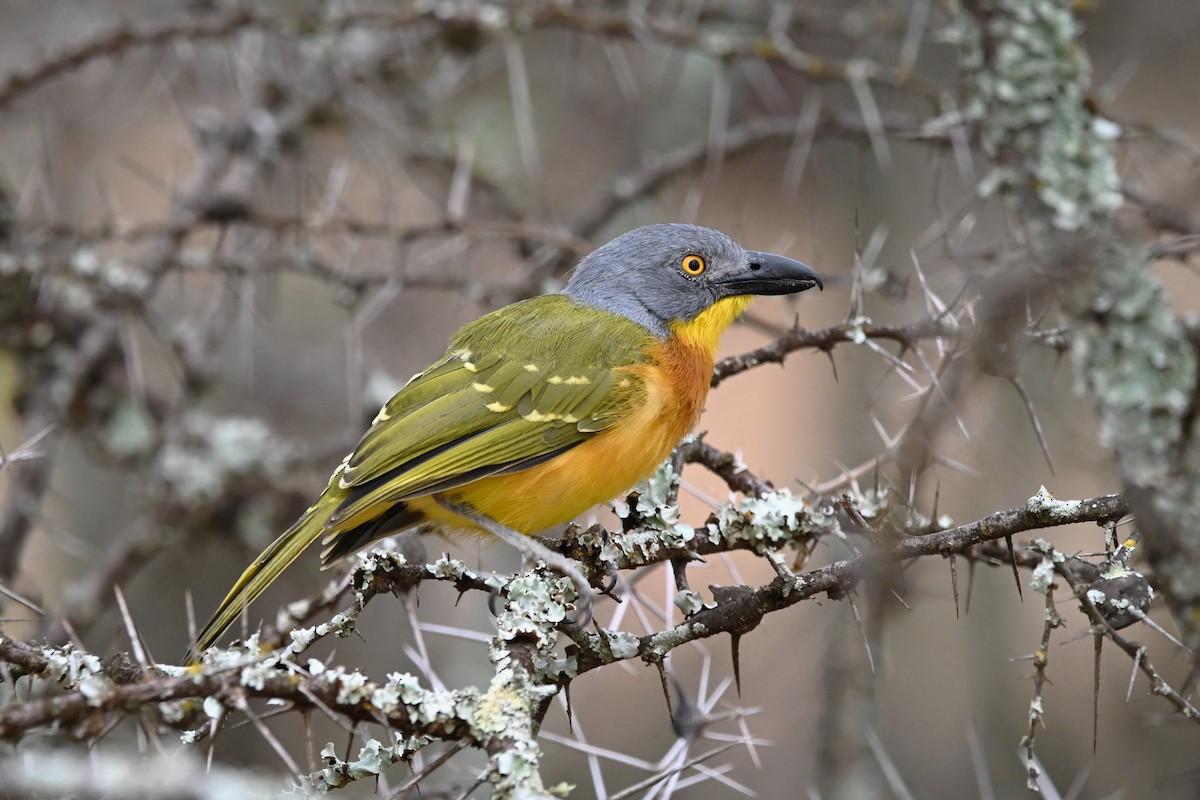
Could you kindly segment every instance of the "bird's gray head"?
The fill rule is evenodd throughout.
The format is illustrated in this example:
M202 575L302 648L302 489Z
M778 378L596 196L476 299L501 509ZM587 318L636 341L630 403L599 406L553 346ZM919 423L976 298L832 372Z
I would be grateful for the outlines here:
M735 296L788 294L823 286L819 275L806 265L778 255L746 250L728 236L710 228L675 223L645 226L619 236L585 257L574 271L563 293L581 303L620 314L665 337L673 322L689 322L722 299Z

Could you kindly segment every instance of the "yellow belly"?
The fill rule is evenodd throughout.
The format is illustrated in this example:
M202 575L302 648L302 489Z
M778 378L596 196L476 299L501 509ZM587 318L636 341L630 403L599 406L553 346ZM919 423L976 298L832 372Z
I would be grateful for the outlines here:
M656 348L657 363L629 368L643 379L646 399L616 426L541 465L520 472L481 479L458 489L443 494L446 498L464 503L506 526L529 535L569 521L590 508L620 496L654 471L697 422L707 393L712 369L712 355L703 348L675 340ZM472 523L440 506L432 496L407 501L408 506L452 528L476 529Z

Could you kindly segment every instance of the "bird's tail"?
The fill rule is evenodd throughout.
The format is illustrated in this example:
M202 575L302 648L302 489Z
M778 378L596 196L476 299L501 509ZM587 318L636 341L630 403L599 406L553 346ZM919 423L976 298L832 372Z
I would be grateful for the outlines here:
M323 534L327 510L324 503L319 501L301 516L294 525L272 542L245 570L226 596L212 617L199 634L192 650L188 654L188 662L194 661L196 655L211 646L258 596L311 544Z

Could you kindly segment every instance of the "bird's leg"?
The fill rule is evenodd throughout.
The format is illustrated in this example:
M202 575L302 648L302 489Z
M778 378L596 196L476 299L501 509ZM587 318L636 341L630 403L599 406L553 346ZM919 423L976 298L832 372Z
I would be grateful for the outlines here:
M514 548L530 561L541 560L549 567L568 577L575 585L579 610L575 623L582 626L591 618L592 594L590 584L572 560L548 548L538 541L498 522L467 504L435 496L436 502L445 508L471 521L487 532Z

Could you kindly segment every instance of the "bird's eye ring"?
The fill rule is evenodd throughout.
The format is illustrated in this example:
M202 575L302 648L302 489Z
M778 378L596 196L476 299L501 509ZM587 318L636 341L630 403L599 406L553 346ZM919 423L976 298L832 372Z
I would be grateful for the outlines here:
M688 254L681 259L680 267L685 274L692 276L699 276L705 271L706 267L705 259L701 256L696 254Z

